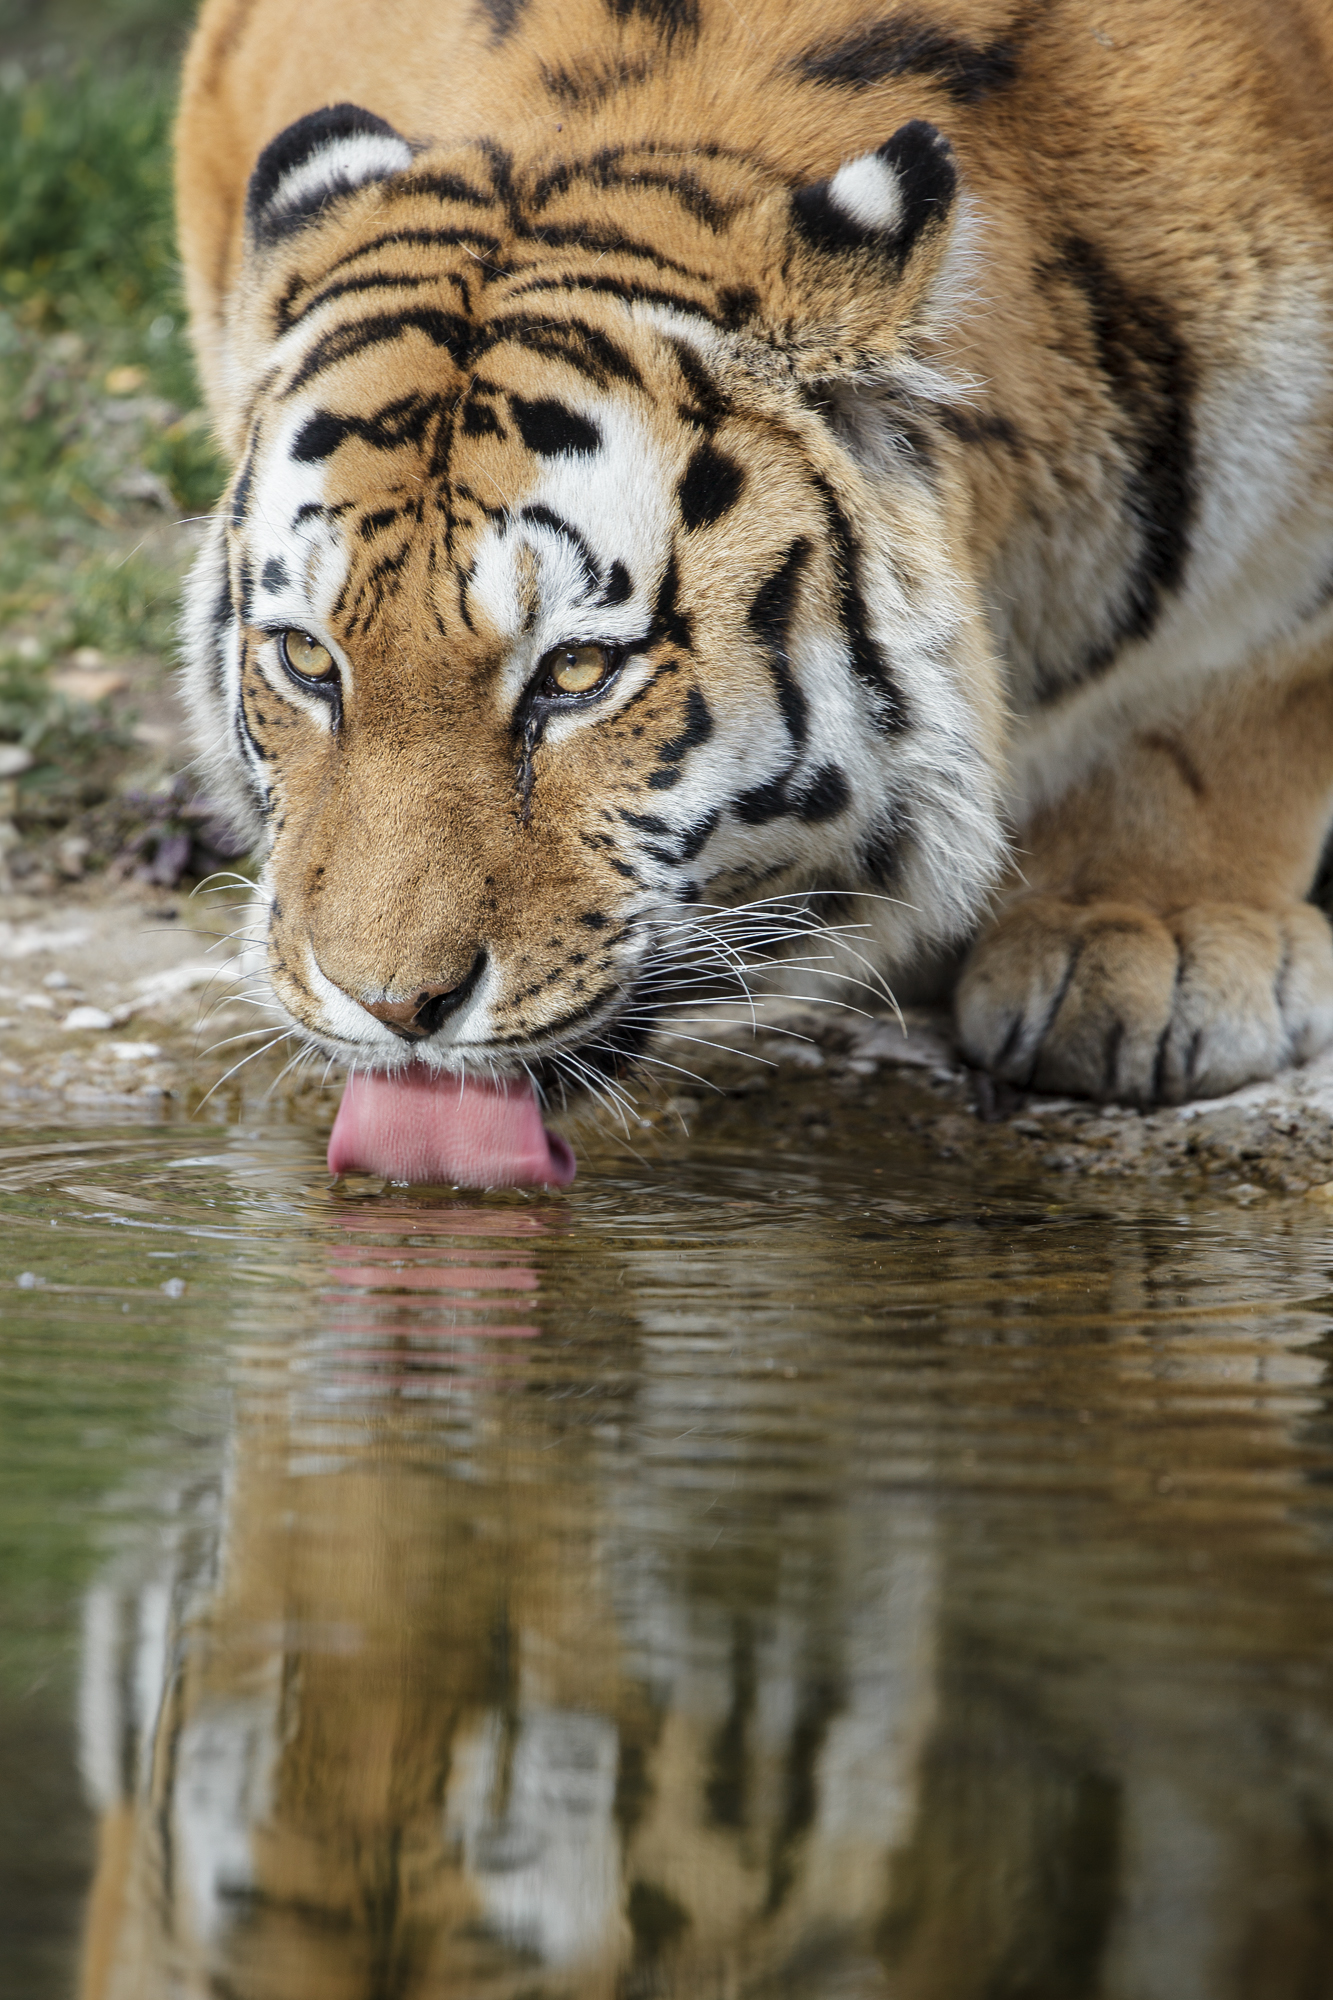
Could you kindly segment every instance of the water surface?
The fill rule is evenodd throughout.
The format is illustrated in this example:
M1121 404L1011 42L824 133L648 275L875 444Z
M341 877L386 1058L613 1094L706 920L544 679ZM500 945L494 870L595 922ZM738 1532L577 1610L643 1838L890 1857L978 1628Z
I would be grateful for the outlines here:
M654 1162L597 1148L565 1196L473 1196L327 1181L316 1131L189 1125L0 1133L0 1988L9 1999L498 2000L1314 2000L1333 1991L1333 1625L1328 1226L1312 1203L1224 1203L1169 1184L1147 1194L984 1183L967 1158L886 1157L866 1105L830 1141L775 1148L748 1112Z

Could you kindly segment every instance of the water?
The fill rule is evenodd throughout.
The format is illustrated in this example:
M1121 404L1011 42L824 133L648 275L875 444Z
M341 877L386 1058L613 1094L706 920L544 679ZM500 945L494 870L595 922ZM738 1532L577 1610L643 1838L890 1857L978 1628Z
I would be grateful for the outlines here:
M1333 1606L1330 1239L1315 1205L1269 1202L1247 1211L1169 1184L1146 1194L982 1183L973 1164L884 1152L866 1105L827 1142L777 1152L749 1109L648 1161L596 1148L566 1197L461 1197L328 1182L314 1130L173 1126L0 1133L0 1989L7 1999L435 2000L1317 2000L1333 1991Z

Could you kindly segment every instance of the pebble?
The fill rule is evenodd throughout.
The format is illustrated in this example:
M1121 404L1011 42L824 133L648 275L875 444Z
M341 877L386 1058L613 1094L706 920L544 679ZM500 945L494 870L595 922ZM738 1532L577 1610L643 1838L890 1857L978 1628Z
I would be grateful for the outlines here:
M50 675L49 682L54 691L68 698L83 702L91 706L115 694L125 692L130 686L129 676L122 671L109 668L93 671L83 668L70 668Z
M114 1016L105 1010L91 1005L83 1005L74 1008L64 1019L63 1025L66 1030L106 1030L116 1025Z

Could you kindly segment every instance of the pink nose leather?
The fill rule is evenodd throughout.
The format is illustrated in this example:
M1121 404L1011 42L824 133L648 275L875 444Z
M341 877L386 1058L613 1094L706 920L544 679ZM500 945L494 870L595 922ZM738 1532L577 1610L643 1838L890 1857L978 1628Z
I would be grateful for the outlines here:
M413 998L400 1002L380 1002L366 1005L366 1011L405 1039L424 1039L434 1028L420 1018L433 1002L447 997L456 989L442 986L420 990Z

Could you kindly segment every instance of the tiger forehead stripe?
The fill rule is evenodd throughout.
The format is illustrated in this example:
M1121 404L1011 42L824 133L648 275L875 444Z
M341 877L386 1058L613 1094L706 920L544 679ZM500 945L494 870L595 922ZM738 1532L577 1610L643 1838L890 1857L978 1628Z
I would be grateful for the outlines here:
M417 290L442 284L453 285L465 310L470 303L469 289L464 275L447 270L426 272L376 270L343 278L323 284L304 300L298 309L292 310L290 300L279 301L274 310L275 331L287 333L308 316L336 300L376 290Z

